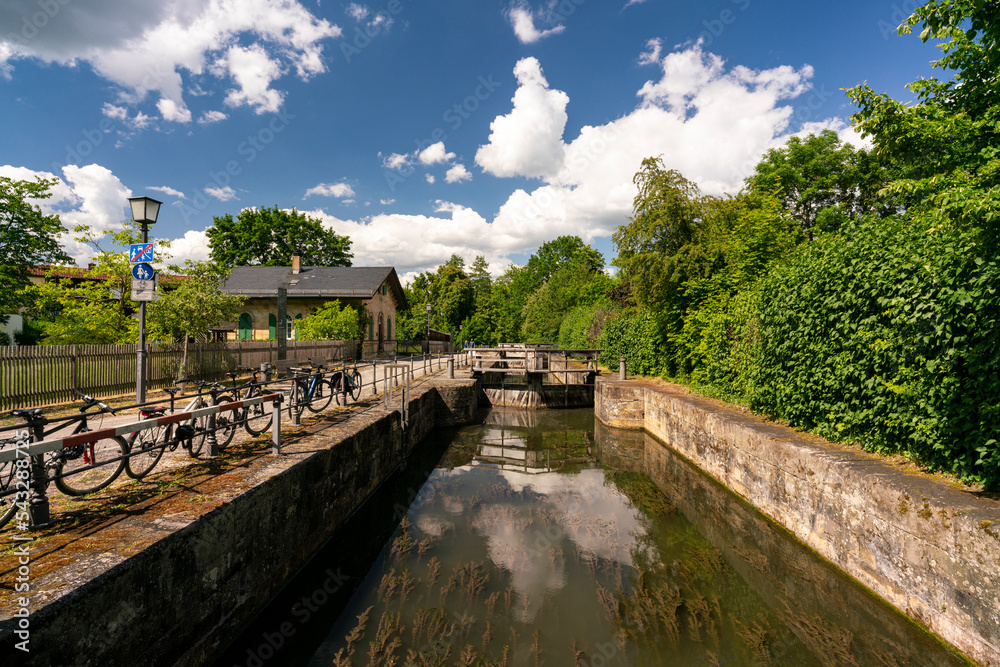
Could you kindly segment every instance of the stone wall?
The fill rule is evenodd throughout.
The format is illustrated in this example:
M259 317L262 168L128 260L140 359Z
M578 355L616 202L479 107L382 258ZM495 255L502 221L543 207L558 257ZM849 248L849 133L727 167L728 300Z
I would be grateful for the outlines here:
M150 546L125 559L115 559L113 549L94 552L87 562L68 563L50 582L34 581L35 587L60 586L70 589L31 613L31 660L32 664L124 666L147 664L201 665L206 663L307 561L400 464L404 451L412 451L436 426L466 423L475 418L477 398L475 380L436 380L415 386L409 400L409 421L404 431L398 411L379 406L353 413L333 431L336 439L306 438L277 457L262 457L244 488L225 486L215 507L193 520L126 516L112 528L119 540L156 538ZM22 664L25 656L12 647L13 620L0 621L0 664Z
M996 584L1000 579L1000 504L928 476L907 472L865 453L763 421L736 408L687 394L679 387L661 387L599 378L595 395L596 418L610 426L642 428L699 467L870 590L973 659L985 665L1000 665L1000 595Z

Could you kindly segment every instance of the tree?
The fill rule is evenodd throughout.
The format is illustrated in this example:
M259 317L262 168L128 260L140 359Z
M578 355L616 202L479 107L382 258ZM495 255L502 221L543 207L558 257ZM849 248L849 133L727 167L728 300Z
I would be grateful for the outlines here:
M779 193L785 208L795 216L802 230L811 239L814 235L814 229L835 229L848 217L855 217L871 205L870 198L871 185L862 181L866 175L862 169L864 151L857 150L849 144L843 144L833 130L824 130L818 135L810 134L805 138L791 137L783 147L768 150L762 160L756 165L754 174L746 179L747 189L762 194Z
M119 231L99 235L86 225L79 225L74 228L75 240L92 246L97 252L92 270L75 269L75 278L53 279L52 270L42 285L27 287L21 292L31 304L30 314L41 321L44 332L42 344L110 344L133 343L137 341L138 329L137 322L132 316L138 305L131 300L131 269L126 250L130 244L139 242L141 237L138 223L130 220L125 222ZM158 241L154 262L161 263L168 259L169 241Z
M327 266L350 266L353 256L350 252L351 240L346 236L341 236L323 226L320 220L306 216L295 209L285 210L274 208L250 208L242 210L235 219L229 214L215 217L213 226L207 229L212 260L222 266L289 266L293 255L300 256L302 265Z
M321 307L297 323L296 330L301 340L361 340L363 335L362 320L364 316L357 310L347 305L342 305L337 299L326 303Z
M6 315L17 310L23 305L23 288L28 285L28 270L31 265L72 263L72 259L61 248L58 237L67 231L62 225L57 215L45 215L38 205L29 200L42 200L51 196L49 189L58 183L58 179L14 180L7 177L0 177L0 324L6 323Z
M184 267L171 267L174 271L183 272L184 276L174 289L161 293L160 298L150 304L147 314L150 325L151 338L166 337L183 339L183 355L180 372L182 377L187 377L188 345L189 339L206 332L211 327L236 318L246 297L223 293L220 288L229 273L214 263L186 260Z

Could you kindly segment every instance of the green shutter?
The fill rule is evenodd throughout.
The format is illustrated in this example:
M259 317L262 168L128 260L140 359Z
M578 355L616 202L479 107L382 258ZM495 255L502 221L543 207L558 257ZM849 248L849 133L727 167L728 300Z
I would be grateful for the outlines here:
M268 323L269 339L277 340L277 324L276 315L269 313L268 318Z
M252 340L253 336L252 321L252 316L248 313L243 313L239 315L238 328L238 340Z

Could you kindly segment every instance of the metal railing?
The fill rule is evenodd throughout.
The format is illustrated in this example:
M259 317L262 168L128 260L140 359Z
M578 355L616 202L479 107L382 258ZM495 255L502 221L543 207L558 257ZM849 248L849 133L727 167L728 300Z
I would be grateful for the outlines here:
M287 405L292 425L297 424L301 406L294 403L296 381L302 381L315 375L315 370L273 379L266 377L263 381L222 386L213 393L220 398L232 392L237 399L177 412L169 412L155 400L110 409L90 397L91 405L101 405L112 414L135 410L155 415L145 419L74 433L70 424L97 417L99 412L84 412L70 416L47 418L37 414L22 423L0 427L0 527L13 517L6 512L15 503L18 518L24 511L30 522L26 527L37 528L50 524L47 492L49 484L59 478L82 473L101 466L118 464L139 453L127 447L121 455L103 460L96 464L53 476L48 473L46 464L61 453L105 439L130 436L133 443L140 432L177 424L172 442L157 443L157 447L176 447L178 440L204 437L209 446L203 456L210 458L217 456L216 435L220 429L246 427L252 405L271 404L271 454L280 456L283 405ZM398 388L400 417L404 426L408 423L410 387L418 371L425 377L447 368L452 378L456 367L468 367L471 357L467 352L448 355L425 355L375 360L361 364L343 362L333 365L327 364L323 376L325 382L335 372L346 373L358 368L362 380L357 402L364 400L365 389L370 389L370 396L385 393L384 408L394 409L394 389ZM252 386L258 387L263 395L240 399L238 393ZM346 382L341 381L341 393L337 404L347 406L350 395L346 391ZM64 430L70 435L38 438L46 427L49 434ZM364 381L369 366L372 370L370 381ZM224 427L218 423L220 415L226 415ZM191 425L186 431L181 425ZM120 471L106 483L111 483Z

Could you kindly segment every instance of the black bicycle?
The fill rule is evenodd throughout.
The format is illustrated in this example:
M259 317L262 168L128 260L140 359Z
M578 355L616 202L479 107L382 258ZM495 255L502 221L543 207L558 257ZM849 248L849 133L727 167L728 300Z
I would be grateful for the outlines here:
M326 365L309 359L312 368L295 367L291 369L294 374L293 378L292 399L289 405L289 417L300 417L304 408L308 409L313 412L320 412L328 406L333 398L334 390L330 381L325 378L324 373Z
M227 373L234 385L231 389L235 400L240 401L259 397L268 393L266 385L260 381L260 370L247 367L238 367L236 372ZM270 429L273 418L272 404L260 402L241 409L235 418L235 422L242 422L245 430L252 436L256 436ZM236 386L237 371L252 372L253 379L240 386Z
M108 486L120 475L126 464L128 445L121 436L109 436L84 442L41 455L47 480L52 480L58 490L69 496L81 496L98 491ZM58 424L46 430L46 426L57 422L44 416L40 408L25 410L13 410L10 414L22 420L29 431L31 442L40 442L52 435L72 427L71 435L91 432L87 418L97 414L114 414L115 409L87 395L76 392L85 402L79 409L80 414L70 420L59 420ZM0 468L0 495L16 484L18 463L5 461ZM7 501L13 504L13 497L4 494L0 512L0 526L13 515L13 508L6 505ZM0 441L0 450L16 447L17 438Z
M332 374L330 380L331 385L336 395L337 404L340 405L341 398L342 394L345 398L344 404L346 405L346 395L350 395L356 403L361 393L362 383L361 376L355 364L351 369L345 369Z

